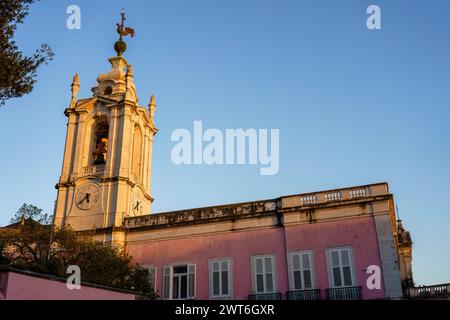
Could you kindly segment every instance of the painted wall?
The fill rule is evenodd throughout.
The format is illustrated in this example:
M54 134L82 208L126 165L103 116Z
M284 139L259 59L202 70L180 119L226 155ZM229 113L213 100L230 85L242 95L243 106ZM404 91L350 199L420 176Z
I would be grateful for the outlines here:
M252 291L251 255L272 254L276 257L277 292L284 293L289 290L288 275L286 261L287 251L308 250L313 250L317 288L321 289L324 296L325 289L329 287L325 252L326 248L341 246L353 246L356 274L358 285L363 286L363 299L385 298L383 285L380 290L368 290L365 285L368 276L365 271L368 266L374 264L381 266L378 249L376 232L372 217L362 217L351 219L290 226L286 227L286 241L282 228L273 228L248 231L239 231L208 235L176 238L127 244L127 250L138 263L157 267L156 287L162 297L163 279L163 267L172 264L195 263L197 268L196 279L196 299L208 299L209 295L208 270L208 260L216 258L232 258L233 278L233 299L246 299Z
M317 287L323 289L330 287L328 279L328 275L326 257L326 249L336 247L351 246L353 250L353 255L357 284L362 287L363 299L380 299L385 297L383 279L382 280L380 289L369 290L365 284L369 275L365 272L368 266L373 265L381 266L376 230L372 217L362 217L331 222L325 222L292 226L286 227L286 239L288 251L313 250ZM322 296L325 300L325 290L322 290Z
M8 271L2 271L0 274L0 299L13 300L135 300L135 295L124 292L107 290L105 289L87 286L82 285L80 290L68 290L65 282L61 281L46 279L39 277Z

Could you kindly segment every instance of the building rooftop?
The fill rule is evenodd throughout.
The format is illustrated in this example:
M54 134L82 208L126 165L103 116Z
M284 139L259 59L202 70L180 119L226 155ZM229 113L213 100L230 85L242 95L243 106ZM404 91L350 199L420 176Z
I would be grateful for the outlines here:
M199 223L206 223L216 221L237 219L258 216L272 215L284 210L300 209L301 210L359 202L373 201L377 197L384 197L389 196L389 188L386 182L372 184L335 189L326 190L315 192L292 195L282 196L278 198L239 203L180 210L125 218L124 223L124 228L131 229L145 227L161 228L180 224Z

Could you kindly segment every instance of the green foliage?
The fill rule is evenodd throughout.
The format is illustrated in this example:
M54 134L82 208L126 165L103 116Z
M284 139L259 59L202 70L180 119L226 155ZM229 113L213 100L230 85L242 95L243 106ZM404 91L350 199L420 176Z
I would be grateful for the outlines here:
M10 260L5 256L3 254L5 248L5 244L0 240L0 265L6 265L10 263Z
M48 222L49 217L42 213L41 209L31 205L23 205L12 221L19 219L19 223L15 223L8 227L0 228L0 264L9 264L15 267L41 273L54 275L65 278L69 275L65 272L69 265L76 265L80 268L82 282L107 286L134 291L145 299L152 299L157 298L151 285L149 270L132 263L132 257L119 248L100 242L92 241L91 235L77 233L67 227L63 229L57 228L34 221L33 218L37 218L42 222ZM20 219L25 213L28 219Z
M140 292L144 299L156 299L159 298L151 284L150 279L150 274L149 269L143 267L137 264L133 269L128 280L126 285L128 289L138 292Z
M48 225L52 223L52 216L47 214L43 212L43 210L33 205L24 203L19 209L10 221L11 224L13 224L21 221L22 218L26 220L31 219L41 224L45 224Z
M42 44L40 48L30 57L26 56L21 52L13 39L18 24L23 23L24 18L28 15L29 7L36 0L1 0L0 3L0 106L4 104L6 100L15 97L19 97L32 91L38 66L44 63L48 63L53 57L53 53L50 47L46 44Z

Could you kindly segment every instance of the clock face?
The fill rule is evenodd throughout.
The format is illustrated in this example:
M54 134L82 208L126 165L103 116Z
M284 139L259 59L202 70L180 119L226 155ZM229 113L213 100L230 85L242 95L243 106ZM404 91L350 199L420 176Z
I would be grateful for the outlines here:
M99 199L99 191L98 187L93 184L88 184L81 186L78 190L76 196L76 203L77 207L83 210L88 210L95 206L97 203Z
M138 215L142 214L143 208L143 202L139 194L135 194L133 197L132 204L132 211L134 215Z

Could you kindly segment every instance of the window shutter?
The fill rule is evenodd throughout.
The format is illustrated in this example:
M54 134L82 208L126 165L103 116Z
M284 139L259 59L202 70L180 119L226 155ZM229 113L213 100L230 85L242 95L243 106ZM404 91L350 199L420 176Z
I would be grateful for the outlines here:
M290 262L291 263L290 268L290 279L291 283L290 284L290 288L293 290L298 290L302 289L302 284L301 265L300 256L298 252L294 253L290 253Z
M229 281L230 283L230 272L231 274L230 266L230 262L228 261L223 261L221 264L222 269L221 270L221 282L220 287L221 285L221 290L220 294L223 295L229 295L230 290L229 285L230 287Z
M150 279L150 283L154 292L156 292L156 268L154 267L150 267L149 270Z
M263 255L261 256L253 256L251 260L252 264L253 289L253 293L269 293L277 291L276 279L275 264L275 259L274 255Z
M335 248L330 250L329 253L328 267L331 280L330 282L333 287L339 287L355 285L355 278L353 272L354 272L353 259L351 247L344 247L342 248Z
M275 283L273 269L274 260L270 257L266 257L264 260L264 269L265 283L265 287L264 292L274 292L275 290Z
M264 288L264 277L263 264L263 260L262 258L258 258L256 259L255 260L255 275L256 283L255 292L258 293L262 293L265 291Z
M312 275L312 254L310 253L303 253L302 256L302 267L303 275L302 273L303 283L303 289L308 289L312 288L313 284Z
M212 295L214 296L218 296L221 294L220 289L220 262L213 262L212 265L211 275Z
M172 276L173 270L171 266L167 266L165 267L164 268L164 275L163 294L163 298L167 300L171 299L172 297Z
M194 299L195 297L195 291L196 273L196 265L194 264L189 264L188 267L188 298L190 299Z

